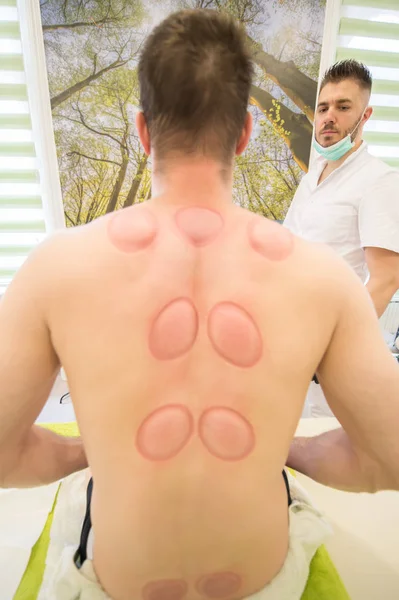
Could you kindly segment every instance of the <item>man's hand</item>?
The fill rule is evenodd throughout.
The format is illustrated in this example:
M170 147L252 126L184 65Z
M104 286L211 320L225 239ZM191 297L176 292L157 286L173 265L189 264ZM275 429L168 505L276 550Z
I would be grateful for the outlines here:
M0 487L6 488L15 487L34 487L51 483L89 466L88 465L82 439L78 437L67 437L59 435L47 429L33 425L26 438L21 439L15 447L11 446L0 450L0 455L2 455L0 477Z

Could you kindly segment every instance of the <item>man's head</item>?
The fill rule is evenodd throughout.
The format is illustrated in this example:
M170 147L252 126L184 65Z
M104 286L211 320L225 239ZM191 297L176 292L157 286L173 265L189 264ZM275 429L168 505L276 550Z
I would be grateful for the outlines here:
M322 147L328 147L338 142L351 133L352 141L361 140L364 125L372 114L372 108L368 106L372 84L372 77L366 66L354 60L344 60L333 65L325 74L321 84L317 107L315 122L315 131L316 139Z
M253 68L243 29L231 17L209 10L188 10L172 14L156 27L145 43L139 63L139 80L142 111L137 118L137 127L146 153L153 150L157 163L171 157L200 156L218 161L226 165L232 163L235 154L239 154L246 148L253 124L247 111Z

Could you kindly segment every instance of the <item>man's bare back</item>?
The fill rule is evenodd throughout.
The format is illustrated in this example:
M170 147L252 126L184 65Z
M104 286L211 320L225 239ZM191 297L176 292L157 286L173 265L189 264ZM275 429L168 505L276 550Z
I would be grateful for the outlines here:
M104 589L116 600L145 596L150 600L160 597L159 585L188 589L192 600L223 590L223 598L243 598L262 588L276 575L285 560L288 543L288 519L287 498L282 472L302 409L307 386L326 348L335 324L333 312L321 320L323 294L315 294L317 277L309 259L307 245L280 226L230 204L213 211L214 202L204 207L179 205L162 198L102 218L87 227L61 235L51 254L69 256L62 276L54 283L55 297L48 305L49 325L55 350L65 368L94 483L92 514L94 537L94 566Z

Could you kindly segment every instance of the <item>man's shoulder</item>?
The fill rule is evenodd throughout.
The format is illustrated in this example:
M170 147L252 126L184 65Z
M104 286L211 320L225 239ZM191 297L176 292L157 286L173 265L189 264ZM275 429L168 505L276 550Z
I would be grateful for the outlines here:
M301 270L304 275L304 282L306 285L305 278L309 279L313 278L327 290L331 292L336 291L342 282L348 276L355 276L351 268L343 258L333 249L328 245L323 243L310 241L304 239L300 237L294 236L295 240L296 256L297 267Z
M365 176L368 182L374 182L386 177L395 179L399 179L399 170L391 166L385 161L369 152L368 147L362 154L361 168L362 172L362 176Z
M68 273L75 271L77 275L87 265L89 257L93 256L96 248L95 240L99 238L99 234L105 223L95 222L84 225L57 230L46 237L31 253L27 261L31 269L36 269L41 275L40 279L46 279L51 282L55 283L58 279L65 279Z
M394 207L397 203L399 184L399 170L389 165L379 158L368 154L367 160L363 162L362 168L359 169L357 178L359 182L359 187L358 185L360 206L367 200L367 204L374 203L380 207L384 206L385 211L390 207Z
M88 238L92 238L95 227L98 231L98 224L92 223L57 230L50 234L46 238L39 246L36 251L42 260L53 260L61 257L64 255L65 262L68 262L68 258L71 258L74 251L78 251L78 248L88 240ZM69 256L65 255L63 254L68 251Z

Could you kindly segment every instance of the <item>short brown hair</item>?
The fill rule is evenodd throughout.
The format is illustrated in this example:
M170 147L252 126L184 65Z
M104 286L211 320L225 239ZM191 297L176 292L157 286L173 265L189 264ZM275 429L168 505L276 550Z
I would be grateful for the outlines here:
M226 162L232 160L235 148L245 123L253 71L251 58L243 27L231 17L212 10L185 10L172 14L156 27L146 41L139 62L140 101L153 146L160 159L171 153L200 154Z
M357 82L360 87L370 93L372 86L372 77L370 71L364 64L352 59L347 59L336 63L329 68L324 75L320 88L321 91L325 85L329 83L338 83L347 79L351 79Z

